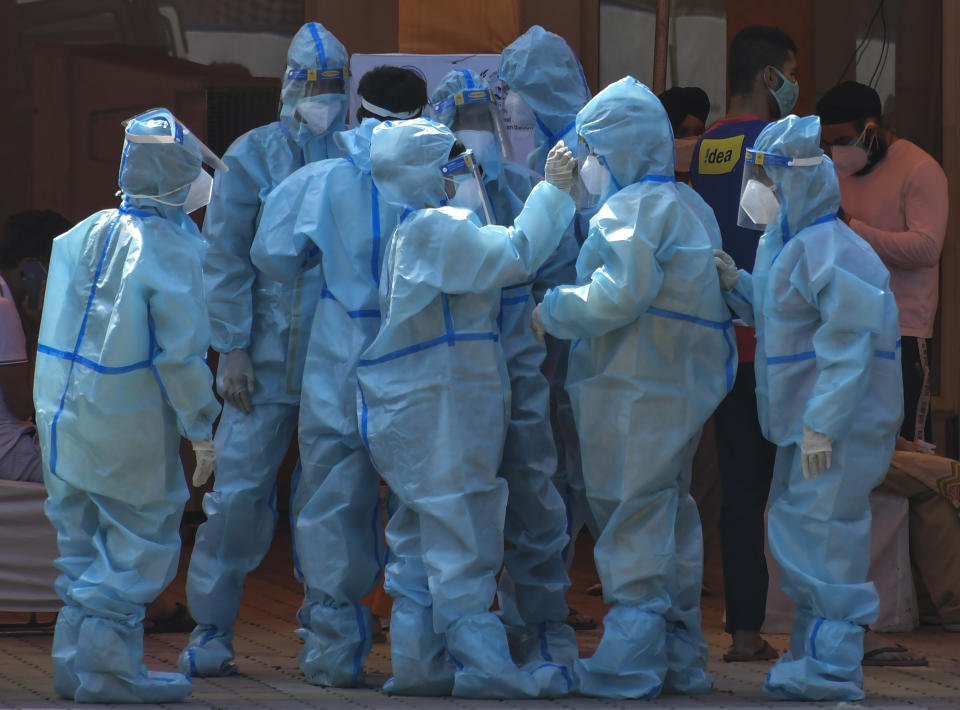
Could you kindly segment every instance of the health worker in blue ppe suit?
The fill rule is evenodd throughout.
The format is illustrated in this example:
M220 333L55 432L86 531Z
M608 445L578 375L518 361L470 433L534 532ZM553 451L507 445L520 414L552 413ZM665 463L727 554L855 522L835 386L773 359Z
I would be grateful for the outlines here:
M565 506L553 482L557 461L549 415L549 385L541 370L546 348L531 335L528 324L534 306L533 281L529 280L502 290L499 324L500 341L506 360L512 394L510 418L499 472L509 485L504 535L510 547L504 554L504 571L501 575L498 595L502 617L521 644L525 641L530 655L571 667L578 654L574 630L564 623L569 613L564 596L570 584L562 554L568 539ZM483 76L467 70L453 70L445 76L430 98L437 116L476 155L482 169L484 189L489 199L494 224L511 227L532 187L529 172L509 159L508 143L492 92ZM548 260L576 258L577 246L568 228L560 246ZM469 202L457 205L477 211Z
M504 98L504 109L511 121L523 122L523 117L533 113L535 150L528 158L528 167L538 173L543 174L547 153L561 139L571 148L576 145L574 122L577 113L589 100L591 96L581 65L576 55L563 37L535 25L502 50L497 77L507 84L509 90Z
M534 124L535 151L527 158L528 167L542 175L546 154L560 139L574 152L578 151L578 140L575 130L576 113L592 98L578 57L561 36L535 25L503 49L497 75L509 88L502 102L509 122L515 125ZM589 509L584 488L579 444L568 393L564 389L570 343L547 337L547 356L543 368L551 389L551 420L558 461L555 483L566 503L570 541L566 556L568 566L572 564L575 541L584 524L596 538L599 533ZM552 285L572 282L576 279L575 264L578 251L572 251L568 259L556 262L558 267L545 275ZM582 245L589 227L589 219L596 207L580 205L572 226L576 243ZM534 297L539 303L546 288L534 288Z
M381 328L358 362L360 424L373 461L401 504L386 526L391 559L387 566L386 589L395 599L391 620L393 676L384 689L393 693L477 697L530 697L565 694L570 686L570 669L545 660L520 670L512 660L504 626L490 610L502 561L507 485L497 474L510 410L509 381L496 323L503 287L528 279L555 249L574 212L574 203L564 189L543 182L534 188L512 227L482 226L471 210L439 206L480 177L448 128L431 120L417 120L378 125L371 137L371 165L374 182L382 197L405 211L385 254L380 291ZM556 182L569 188L574 163L570 151L558 151L549 164Z
M587 496L601 532L595 544L595 558L606 601L613 605L604 621L605 632L594 655L576 662L578 691L587 695L620 698L651 698L662 692L700 693L709 691L713 682L706 672L707 648L701 629L702 538L697 508L689 493L692 462L702 426L731 385L736 354L731 321L715 276L712 251L719 243L719 231L709 209L688 186L674 182L674 141L666 113L656 95L630 76L600 91L577 116L576 129L590 151L580 168L580 194L593 194L601 201L577 264L578 284L551 289L536 310L531 326L560 338L573 339L567 382L579 431Z
M203 230L209 246L204 265L204 286L209 310L213 348L221 353L218 371L218 388L226 401L216 435L219 469L213 491L205 495L203 506L208 520L198 530L187 578L186 590L190 613L199 622L178 662L181 671L196 676L219 676L235 672L232 628L238 617L244 577L261 562L269 547L276 520L276 472L286 453L296 426L301 383L311 320L321 288L319 273L308 270L290 284L279 284L254 268L249 255L265 197L277 184L306 163L340 155L332 134L343 129L347 108L348 55L342 44L319 23L307 23L297 32L290 45L281 94L280 121L254 129L237 139L223 157L231 171L217 175ZM292 515L298 505L293 492Z
M297 490L311 493L297 516L294 534L300 570L305 586L305 600L299 615L304 645L298 665L309 682L329 686L358 686L363 684L363 665L371 649L374 622L368 606L358 603L377 586L385 559L378 476L363 444L358 427L356 364L361 352L374 340L380 325L379 288L382 257L402 210L380 198L370 176L370 137L379 120L366 117L358 128L334 135L346 158L321 161L297 170L268 196L251 254L255 266L273 279L290 282L312 261L318 261L324 287L313 320L305 368L298 430L302 471ZM373 70L361 80L365 101L383 115L417 113L426 102L426 83L412 71L392 67Z
M862 668L864 626L877 619L878 597L873 583L867 581L871 519L868 495L885 477L902 420L902 388L897 307L889 285L889 273L872 248L836 217L841 199L835 167L821 152L819 118L789 116L766 127L745 155L744 189L740 200L742 226L764 229L752 274L737 269L728 255L718 251L717 269L729 303L739 316L758 330L756 368L758 409L764 436L778 445L768 512L769 546L783 572L782 588L796 603L790 648L768 673L764 690L778 699L855 700L864 698Z
M193 690L190 678L179 673L147 671L143 663L144 608L173 580L180 557L179 524L188 493L179 454L181 436L193 440L198 462L193 480L202 485L215 465L211 428L221 409L212 391L212 376L205 362L210 336L202 289L202 236L186 212L208 201L212 180L200 162L223 166L167 109L154 109L127 121L118 182L124 198L120 208L95 213L54 241L48 280L56 287L47 290L38 344L34 396L47 491L46 514L58 532L57 591L65 603L58 616L53 643L53 682L56 693L79 702L113 703L134 702L164 703L181 700Z

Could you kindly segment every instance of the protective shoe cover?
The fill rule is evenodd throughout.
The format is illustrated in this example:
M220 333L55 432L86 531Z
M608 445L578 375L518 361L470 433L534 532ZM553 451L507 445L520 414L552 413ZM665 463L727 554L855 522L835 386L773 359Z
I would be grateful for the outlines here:
M301 626L295 633L305 642L298 659L298 663L308 682L318 685L337 687L355 687L363 684L363 663L369 654L372 644L372 614L369 607L358 603L350 604L337 604L328 600L319 603L309 595L297 615Z
M75 661L79 631L84 618L83 610L77 605L65 605L59 612L57 617L52 646L52 670L54 690L62 697L72 700L80 683L75 670Z
M405 597L397 597L393 604L390 623L392 676L383 687L384 692L392 694L430 696L445 696L453 693L455 666L449 655L442 635L434 631L432 608L422 606L412 599Z
M666 673L667 630L681 623L692 647L703 649L698 607L702 562L699 520L688 499L690 468L701 427L731 386L736 355L730 318L721 296L712 252L719 244L719 231L702 202L688 187L675 185L671 128L660 101L630 76L607 87L577 115L577 130L607 165L620 189L596 214L577 263L578 286L561 286L545 293L540 314L550 335L577 340L572 347L567 383L579 429L586 492L600 531L594 552L606 600L620 610L606 625L597 660L578 663L578 679L582 692L641 698L660 692ZM699 652L676 655L677 689L699 692L700 684L678 679L702 673L707 658ZM622 615L634 633L625 633L618 622Z
M506 632L500 620L490 611L457 619L446 631L445 636L448 650L456 665L453 695L459 697L482 698L530 698L540 696L545 689L550 689L552 676L559 674L552 667L548 677L540 678L517 667L511 659Z
M666 623L661 612L616 603L604 617L604 633L593 657L576 660L576 692L589 696L623 699L651 699L660 694L667 670L665 645Z
M196 677L219 677L233 675L237 670L237 665L233 662L234 654L232 639L234 634L232 630L222 630L211 626L199 625L192 632L187 646L178 657L177 667L182 673Z
M769 545L783 572L782 588L797 603L790 653L780 659L768 678L766 690L775 696L820 700L858 699L863 697L860 663L863 651L859 626L875 620L879 604L873 584L866 581L870 535L869 491L881 481L888 468L902 417L902 391L897 312L887 270L871 248L835 217L841 199L834 167L826 157L819 165L804 167L765 167L781 198L780 214L760 239L753 275L741 270L737 286L724 294L728 302L747 323L756 323L758 347L756 360L758 408L763 434L778 445L768 516ZM793 157L821 156L819 119L790 116L765 128L756 141L756 150ZM834 439L831 464L818 478L804 479L801 468L801 444L804 426Z
M300 617L305 644L300 666L309 681L326 685L357 685L371 642L369 611L356 606L376 586L384 562L378 477L360 437L357 416L356 362L377 333L380 324L379 293L381 262L401 211L381 198L370 177L370 138L377 121L369 118L354 130L339 133L335 139L349 157L310 164L283 182L267 199L251 255L256 267L280 281L295 279L304 263L316 258L324 285L311 328L299 422L299 437L302 471L294 494L299 512L294 531L300 567L307 594Z
M227 405L215 439L219 464L209 502L203 502L209 518L199 529L186 584L190 612L200 625L226 630L236 622L245 575L259 563L268 550L276 519L275 475L295 430L310 327L322 285L318 270L307 270L288 283L278 283L255 268L249 257L265 197L289 175L307 163L342 155L333 140L333 131L343 129L342 120L320 135L299 129L292 117L295 104L303 96L305 82L283 75L281 121L253 129L236 140L222 158L231 170L217 173L203 228L208 245L202 273L213 348L222 353L243 349L249 354L255 380L249 416ZM295 36L288 51L287 65L299 69L344 68L349 60L344 46L319 23L306 23ZM295 500L291 512L296 517Z
M192 692L193 686L189 677L180 673L148 671L143 664L143 628L141 624L132 627L112 621L104 617L86 616L80 629L75 667L80 684L74 696L75 702L108 703L163 703L180 701Z
M846 622L816 618L804 613L795 613L791 637L791 650L782 656L766 676L764 690L774 698L789 700L855 700L864 699L862 666L864 627ZM810 678L823 679L811 684Z
M540 689L540 697L560 697L568 694L574 690L574 666L579 655L575 631L563 621L552 621L516 628L506 627L511 654L522 670L534 675Z
M495 574L502 563L506 484L496 477L509 406L507 375L496 329L501 287L528 279L554 250L574 211L570 197L543 182L534 189L512 227L480 226L468 211L451 208L421 210L407 215L396 229L385 260L381 299L382 326L358 364L361 427L373 460L402 505L416 514L417 527L404 537L420 540L398 551L411 560L422 554L422 587L429 587L436 632L445 632L457 619L486 613L495 594ZM371 159L374 180L380 192L408 207L421 205L443 187L438 171L455 139L445 126L421 119L373 130ZM416 600L415 572L398 579L388 566L387 588ZM512 664L501 623L493 617L503 638L503 665ZM430 423L431 437L423 437L425 422Z
M528 167L542 175L548 151L563 138L569 147L576 146L576 136L572 131L576 114L589 100L591 96L581 65L575 54L564 39L538 25L534 26L503 49L497 75L511 90L520 94L535 114L535 149L528 159Z

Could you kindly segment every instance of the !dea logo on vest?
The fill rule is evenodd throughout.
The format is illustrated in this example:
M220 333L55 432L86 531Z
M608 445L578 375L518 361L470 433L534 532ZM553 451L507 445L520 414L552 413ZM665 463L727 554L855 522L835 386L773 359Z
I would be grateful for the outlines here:
M724 174L732 172L740 160L742 153L743 135L739 135L728 138L720 139L702 139L699 154L699 174Z

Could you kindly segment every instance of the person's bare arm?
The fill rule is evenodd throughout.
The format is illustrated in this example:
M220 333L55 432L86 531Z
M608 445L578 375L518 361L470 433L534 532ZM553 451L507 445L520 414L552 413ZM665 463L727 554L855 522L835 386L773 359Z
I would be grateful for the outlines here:
M9 412L16 418L25 421L29 420L33 414L34 409L32 395L32 376L33 370L31 362L23 362L0 364L0 389Z

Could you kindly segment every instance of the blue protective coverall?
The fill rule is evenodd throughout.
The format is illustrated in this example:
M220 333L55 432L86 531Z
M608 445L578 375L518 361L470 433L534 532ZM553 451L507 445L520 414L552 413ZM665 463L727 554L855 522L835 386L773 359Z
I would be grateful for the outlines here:
M535 306L532 279L502 290L498 319L501 344L506 360L512 394L511 411L499 474L509 484L504 536L510 547L505 551L498 596L502 619L511 626L516 642L526 642L528 654L571 667L578 654L574 630L563 623L569 614L564 595L570 584L562 554L568 540L565 505L552 480L558 465L549 414L550 387L541 369L546 352L545 346L537 342L529 328L530 316ZM482 162L484 185L493 209L495 225L511 226L521 211L532 186L529 171L504 158ZM431 103L450 106L437 116L448 127L454 125L458 103L445 101L468 91L489 89L485 78L468 70L453 70L445 76L431 97ZM558 248L537 274L557 274L556 262L574 262L578 248L568 228Z
M58 617L53 644L53 685L59 695L81 702L174 702L192 691L191 679L179 673L154 673L143 666L143 609L173 580L180 557L179 525L188 492L179 456L180 436L196 441L209 437L220 408L213 394L211 373L204 360L209 344L209 327L202 295L202 237L192 220L175 203L182 203L201 168L200 156L179 143L125 143L118 182L125 195L121 208L97 212L55 240L39 339L34 396L48 498L44 510L58 532L57 591L65 604ZM139 136L167 136L176 119L163 108L132 119L126 131ZM164 205L146 195L163 196Z
M218 467L213 490L205 495L203 505L207 520L198 530L189 568L186 590L190 611L198 624L179 660L180 670L198 676L217 676L234 672L231 628L238 618L244 577L261 562L269 548L277 516L275 474L286 453L296 427L303 369L312 319L321 290L320 272L309 269L289 283L278 283L255 268L249 256L265 198L275 186L306 163L341 155L333 140L333 132L343 129L347 108L346 95L340 95L340 110L328 131L315 135L294 117L295 105L304 95L306 81L296 77L297 69L343 70L349 63L344 46L319 23L307 23L294 36L287 55L288 70L283 79L281 120L249 131L234 142L222 159L231 170L217 174L203 229L209 245L203 269L213 348L223 354L239 349L248 351L255 379L249 415L227 403L216 433ZM221 354L219 375L222 379L225 358Z
M764 168L776 185L781 205L776 223L769 225L760 240L752 275L740 269L738 283L726 299L743 319L757 328L756 376L759 418L765 436L778 445L767 521L770 548L783 572L782 588L796 603L790 649L768 673L765 690L779 699L852 700L863 698L863 627L878 616L878 597L873 583L867 581L871 520L868 494L886 475L902 420L902 384L897 307L889 285L889 273L871 247L835 217L840 204L838 181L833 163L825 157L818 166ZM766 127L756 140L755 150L793 157L821 156L819 118L790 116ZM804 426L833 438L832 465L817 478L803 479L800 447Z
M699 197L685 185L675 184L673 139L669 121L656 95L629 76L600 92L577 116L577 131L610 169L615 189L590 222L590 231L577 263L578 285L555 288L545 294L540 313L548 333L573 340L567 383L580 436L587 496L601 532L594 551L605 599L613 605L604 622L605 632L594 656L577 662L577 681L581 694L622 698L654 697L661 692L707 692L713 683L706 673L707 647L701 629L702 537L697 509L689 493L692 461L702 426L731 385L736 354L730 318L719 289L711 250L719 246L719 231Z
M496 590L495 576L502 563L507 483L497 476L510 408L509 383L496 322L503 287L529 278L554 250L574 211L573 201L563 192L544 182L534 188L513 227L480 226L469 211L453 208L419 209L443 201L443 182L438 168L446 161L455 136L443 125L422 119L395 124L384 123L373 132L371 160L374 181L384 198L409 210L396 229L386 255L380 293L382 328L358 364L361 430L373 460L401 504L386 526L392 561L387 565L386 588L395 598L391 623L393 675L385 690L410 694L452 694L473 697L527 697L567 693L570 672L559 664L541 661L521 671L512 661L503 624L489 609Z
M324 285L310 332L299 421L299 437L302 471L297 490L306 496L296 521L295 538L298 561L307 597L299 615L304 646L298 661L308 681L321 685L352 686L363 683L362 666L371 648L371 610L358 602L376 587L384 561L378 475L372 465L358 430L356 362L380 329L379 290L381 260L401 210L380 198L370 176L370 136L378 121L367 118L358 128L335 135L348 158L316 162L298 170L268 196L251 254L255 266L273 279L291 281L317 258Z
M561 36L535 25L503 50L498 71L499 78L520 95L535 114L535 150L528 158L528 166L536 172L543 173L547 153L561 138L574 153L578 151L578 139L575 129L576 114L589 101L591 94L577 56ZM555 483L566 504L570 545L566 555L568 564L572 563L575 540L581 528L586 524L596 538L598 532L586 500L578 439L569 397L564 385L567 373L569 342L556 340L548 334L546 343L547 355L542 369L550 384L550 415L558 461ZM579 249L565 247L566 238L560 247L569 258L557 258L542 271L543 283L534 284L534 296L539 301L550 286L572 282L576 277L574 267ZM576 244L582 244L586 236L593 210L579 211L571 226Z

